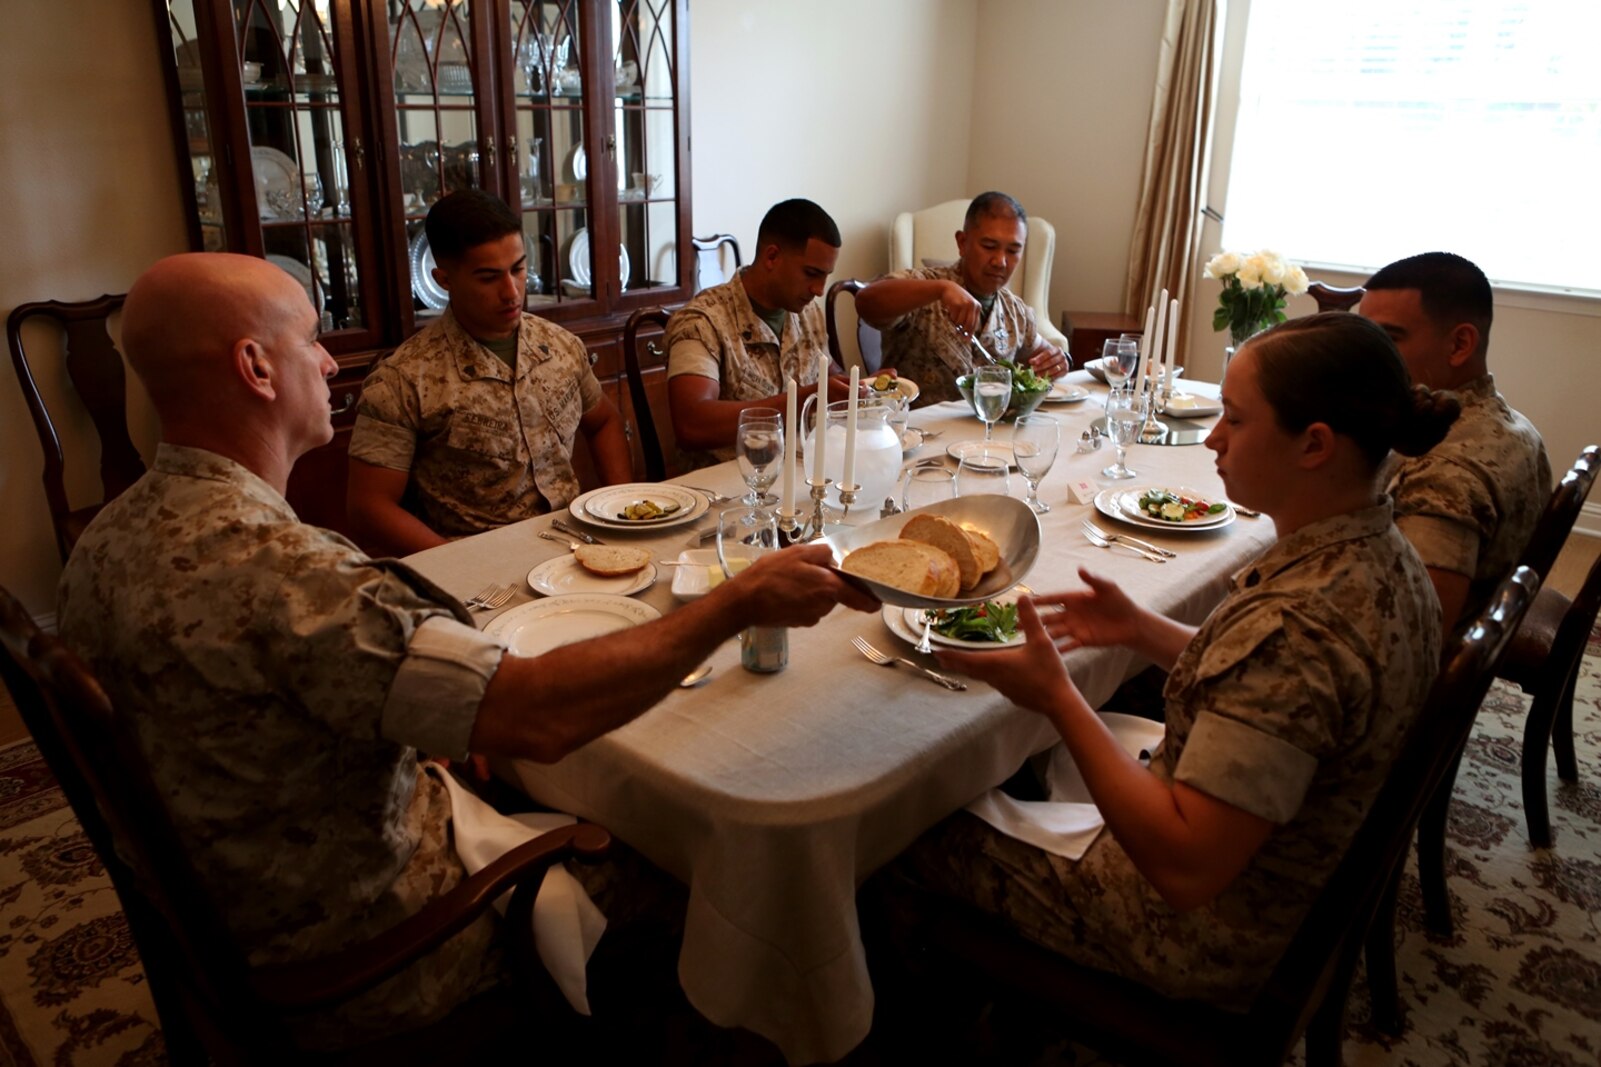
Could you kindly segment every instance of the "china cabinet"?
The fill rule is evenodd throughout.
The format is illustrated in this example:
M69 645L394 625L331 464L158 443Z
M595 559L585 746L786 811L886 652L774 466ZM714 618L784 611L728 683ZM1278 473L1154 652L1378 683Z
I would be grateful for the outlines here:
M627 315L637 307L680 303L690 294L694 259L690 236L687 0L155 0L175 137L193 248L260 255L297 278L322 317L323 341L342 367L332 386L339 436L334 445L303 460L291 485L304 519L338 525L342 515L344 445L362 379L371 362L443 311L448 298L436 281L423 223L429 206L448 192L473 186L492 191L520 212L528 258L527 308L562 324L584 340L609 395L626 411L618 340Z

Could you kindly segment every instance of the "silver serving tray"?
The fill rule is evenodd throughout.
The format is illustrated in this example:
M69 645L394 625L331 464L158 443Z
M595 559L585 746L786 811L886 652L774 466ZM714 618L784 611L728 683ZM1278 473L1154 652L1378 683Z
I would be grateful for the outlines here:
M1041 537L1038 519L1023 501L994 493L942 501L857 527L841 530L820 540L833 550L836 566L853 550L876 541L897 539L905 523L917 514L934 514L983 532L996 542L1001 552L1001 563L966 595L950 599L922 596L840 570L841 577L878 597L883 603L908 607L940 608L977 604L1005 592L1025 579L1037 558Z

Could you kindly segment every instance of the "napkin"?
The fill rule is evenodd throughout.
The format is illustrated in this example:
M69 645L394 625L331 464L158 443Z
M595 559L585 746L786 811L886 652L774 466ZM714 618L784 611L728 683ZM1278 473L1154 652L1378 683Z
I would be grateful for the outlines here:
M537 953L572 1007L582 1015L589 1015L586 965L606 926L606 919L576 879L560 864L548 867L535 900L532 917ZM454 843L458 855L470 875L476 873L508 851L551 830L577 822L573 815L537 812L502 815L457 782L453 776L434 764L426 769L442 781L450 794ZM512 893L508 891L493 905L504 915Z
M968 810L1002 833L1054 854L1076 861L1081 858L1099 834L1105 823L1065 745L1058 744L1051 752L1046 772L1047 801L1020 801L994 788L967 806ZM1124 749L1132 755L1156 750L1164 735L1163 724L1135 716L1107 712L1100 715Z

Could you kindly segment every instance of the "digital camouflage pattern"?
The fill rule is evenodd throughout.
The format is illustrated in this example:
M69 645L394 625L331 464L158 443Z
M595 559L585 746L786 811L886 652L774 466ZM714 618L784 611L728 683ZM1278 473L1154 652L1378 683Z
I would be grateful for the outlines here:
M368 938L414 912L465 877L449 839L449 796L438 782L418 772L417 743L449 756L464 753L488 675L461 674L429 688L436 699L416 708L390 689L398 673L417 662L407 651L420 627L452 629L460 642L488 644L497 665L500 649L460 622L471 622L453 599L399 563L370 560L340 535L302 524L279 494L246 468L208 451L161 444L152 470L99 514L74 550L60 585L60 632L91 667L129 723L198 875L243 948L256 963L313 957ZM375 990L307 1026L324 1043L421 1024L447 1011L480 983L493 925L485 919Z
M920 391L916 406L962 399L954 380L972 371L977 357L969 341L957 332L937 300L907 313L882 331L883 364L917 383ZM1033 311L1015 294L1003 286L976 337L995 357L1020 363L1042 343L1035 326ZM885 276L892 279L947 280L962 284L959 264L950 267L910 269Z
M580 419L604 396L582 343L573 335L532 314L522 316L515 371L466 333L448 309L439 320L406 342L376 367L364 384L348 454L373 465L412 473L408 496L415 495L420 519L447 538L480 532L564 507L581 492L571 461Z
M1182 914L1167 906L1111 833L1103 833L1077 863L1002 835L966 811L930 830L899 862L899 875L965 899L1003 918L1028 938L1085 964L1122 974L1168 994L1243 1007L1286 949L1310 903L1337 864L1375 797L1436 674L1441 647L1437 599L1420 559L1394 526L1388 501L1365 510L1311 524L1280 541L1232 578L1231 591L1180 655L1166 687L1166 735L1149 769L1165 782L1178 781L1275 823L1272 834L1236 879L1210 904Z
M689 373L718 380L720 400L746 401L771 397L784 392L786 379L794 378L800 387L816 383L819 357L829 354L822 302L813 299L798 313L786 313L781 338L756 314L739 275L729 281L698 293L690 302L670 316L663 339L668 353L668 377ZM686 463L698 467L735 458L733 445L704 454L685 454Z
M1420 458L1392 455L1387 474L1388 490L1394 500L1398 523L1428 567L1468 576L1472 583L1459 617L1472 618L1482 610L1497 586L1516 565L1548 501L1552 485L1550 464L1541 436L1529 420L1508 405L1496 389L1492 375L1485 375L1455 391L1462 402L1461 414L1440 443Z

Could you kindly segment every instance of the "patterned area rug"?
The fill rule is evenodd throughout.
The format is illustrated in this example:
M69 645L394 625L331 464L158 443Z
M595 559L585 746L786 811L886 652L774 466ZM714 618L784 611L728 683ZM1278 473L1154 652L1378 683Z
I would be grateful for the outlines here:
M1601 633L1595 632L1582 669L1574 712L1580 782L1560 785L1549 767L1553 850L1531 849L1522 813L1518 763L1526 697L1499 682L1479 714L1452 805L1447 857L1457 930L1449 940L1424 933L1417 879L1409 866L1398 915L1403 1031L1396 1039L1377 1034L1368 1023L1366 987L1360 974L1350 1001L1345 1061L1351 1067L1434 1067L1438 1065L1576 1067L1601 1063L1601 753ZM31 742L0 750L0 1065L137 1065L165 1063L165 1051L136 952L107 877ZM1045 1063L1097 1062L1060 1046Z

